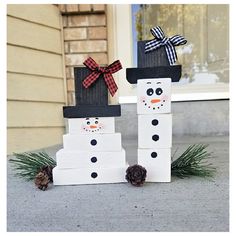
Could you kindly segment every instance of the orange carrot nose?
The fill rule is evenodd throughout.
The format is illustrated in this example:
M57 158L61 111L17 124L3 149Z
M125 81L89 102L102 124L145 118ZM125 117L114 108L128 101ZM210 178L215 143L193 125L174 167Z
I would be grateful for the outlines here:
M152 98L151 103L156 103L162 101L159 99L153 99Z
M90 125L90 128L94 129L92 128L97 128L97 126L95 125Z

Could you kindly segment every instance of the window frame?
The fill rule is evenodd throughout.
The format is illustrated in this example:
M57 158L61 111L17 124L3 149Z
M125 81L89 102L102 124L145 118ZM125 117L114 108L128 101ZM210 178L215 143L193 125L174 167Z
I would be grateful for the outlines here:
M117 4L111 5L109 4L107 9L108 31L109 53L109 62L111 62L118 58L121 60L124 69L118 73L118 78L126 78L125 68L132 67L133 61L133 56L132 49L133 51L132 28L132 12L130 4ZM199 85L188 85L172 86L172 101L191 101L210 100L229 99L229 83L227 84L220 84L222 85L215 84L207 85L209 84ZM132 103L137 103L137 99L133 88L132 91L130 95L123 95L119 96L119 104ZM129 87L135 87L133 84Z

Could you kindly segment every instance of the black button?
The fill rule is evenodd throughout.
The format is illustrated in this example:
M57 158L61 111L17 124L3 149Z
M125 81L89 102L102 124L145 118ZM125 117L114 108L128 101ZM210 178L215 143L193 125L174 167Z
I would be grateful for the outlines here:
M96 157L92 157L91 160L92 164L93 163L97 162L97 158Z
M155 120L152 120L152 125L155 126L159 124L157 123L159 123L157 119L153 119Z
M152 152L151 155L152 158L156 158L157 157L157 153L156 152Z
M92 172L91 175L92 178L96 178L98 175L96 172Z
M158 141L159 140L159 136L157 135L153 135L152 138L153 141Z
M90 144L91 142L91 145L95 146L97 143L98 142L94 139L92 140L91 140Z

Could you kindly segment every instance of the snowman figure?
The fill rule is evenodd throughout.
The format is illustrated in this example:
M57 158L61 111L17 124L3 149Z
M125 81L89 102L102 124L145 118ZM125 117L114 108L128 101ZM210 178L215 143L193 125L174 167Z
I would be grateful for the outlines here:
M137 41L137 68L126 68L126 77L128 82L132 84L137 84L137 102L138 124L138 163L147 169L147 176L146 181L153 182L170 182L171 178L171 157L172 135L172 123L171 104L171 83L180 81L182 69L180 64L177 63L177 54L175 50L175 46L180 46L186 44L187 40L182 36L178 34L170 37L166 36L160 25L149 29L154 38L150 40Z
M172 133L172 115L170 114L171 106L171 78L147 78L145 79L139 79L137 83L137 99L138 127L138 163L146 168L147 172L147 177L146 181L153 182L170 182L171 172L171 155Z
M116 84L112 83L112 77L110 73L114 73L122 68L120 62L116 61L106 68L101 68L92 58L88 58L84 63L86 67L74 67L75 81L75 94L76 102L75 106L67 106L63 107L63 115L67 122L68 126L68 132L63 135L63 148L56 153L57 166L53 170L53 179L54 185L98 184L126 182L125 177L125 172L127 168L126 157L126 153L122 146L121 133L115 132L115 117L120 116L121 112L120 105L108 105L108 89L112 96L116 91ZM109 86L105 82L105 77L109 82ZM108 87L112 85L112 88Z

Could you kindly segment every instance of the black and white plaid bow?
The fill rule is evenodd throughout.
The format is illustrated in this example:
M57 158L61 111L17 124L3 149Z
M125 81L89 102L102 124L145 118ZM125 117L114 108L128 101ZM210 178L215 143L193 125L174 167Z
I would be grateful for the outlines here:
M172 65L176 62L177 58L177 55L175 50L175 46L183 45L187 43L187 41L183 36L177 35L173 36L169 38L165 37L164 33L161 28L161 27L158 26L151 29L150 30L152 34L154 37L155 38L149 41L145 44L145 53L155 50L163 46L164 46L166 51L167 55L170 65Z

